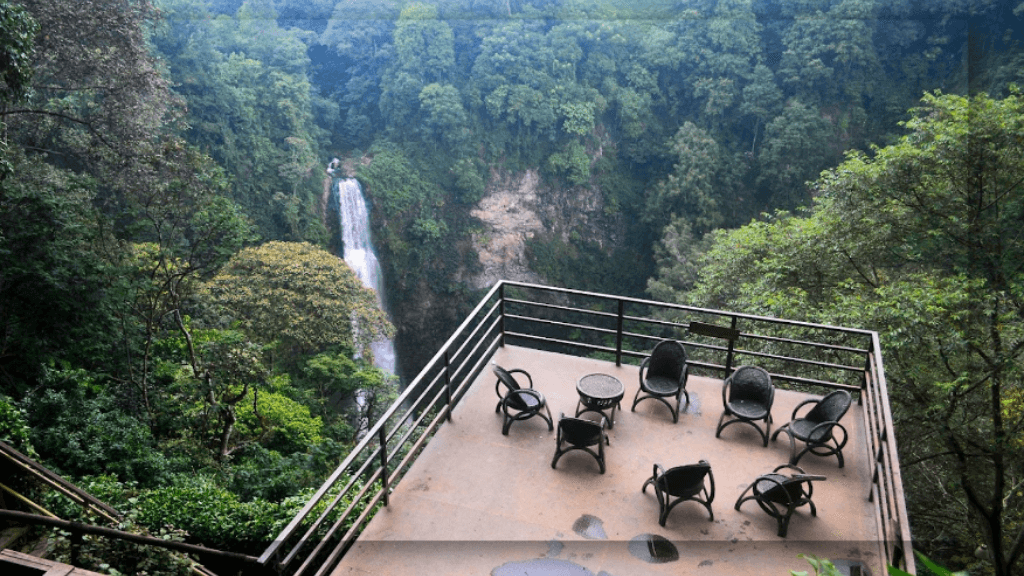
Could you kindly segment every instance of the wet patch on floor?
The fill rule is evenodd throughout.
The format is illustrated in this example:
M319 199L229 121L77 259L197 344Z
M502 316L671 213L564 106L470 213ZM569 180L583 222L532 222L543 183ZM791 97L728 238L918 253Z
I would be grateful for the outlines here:
M546 555L548 557L556 557L561 554L561 553L564 548L564 544L557 540L552 540L548 542L548 551Z
M577 534L588 539L607 539L607 535L603 527L603 523L601 519L589 514L584 514L574 522L572 529Z
M698 393L694 392L689 392L689 403L684 407L683 413L697 416L701 416L701 401Z
M491 572L491 576L596 576L591 571L580 565L564 560L545 558L530 560L509 562L496 568Z
M643 534L633 538L629 543L629 551L635 557L649 563L667 563L679 560L679 552L675 545L665 538L661 536L653 534Z

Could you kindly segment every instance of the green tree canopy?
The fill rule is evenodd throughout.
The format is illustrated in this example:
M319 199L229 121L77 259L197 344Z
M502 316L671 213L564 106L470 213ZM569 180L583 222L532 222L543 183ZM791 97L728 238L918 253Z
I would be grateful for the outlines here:
M204 293L212 302L222 307L254 338L262 342L279 342L286 358L297 359L297 355L315 354L332 347L355 349L370 358L369 344L380 337L393 335L393 329L377 302L376 295L363 285L344 261L323 249L306 243L270 242L258 247L246 248L239 252L204 287Z
M816 183L818 199L808 216L779 215L734 231L718 233L700 268L696 289L676 297L699 305L876 329L881 333L911 510L918 538L954 533L963 542L987 542L997 576L1014 573L1024 552L1024 521L1017 512L1024 506L1019 488L1022 459L1018 444L1024 433L1022 378L1024 374L1024 237L1020 232L1024 214L1024 99L1017 93L999 101L983 95L970 98L936 93L927 95L903 127L908 131L898 142L867 154L855 153ZM950 503L937 510L932 499L915 495L944 493Z

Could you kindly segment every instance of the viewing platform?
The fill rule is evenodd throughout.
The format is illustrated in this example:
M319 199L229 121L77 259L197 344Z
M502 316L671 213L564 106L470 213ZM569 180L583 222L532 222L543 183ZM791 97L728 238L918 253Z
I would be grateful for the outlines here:
M876 333L755 317L513 283L496 286L295 520L260 559L288 574L445 574L626 575L633 574L782 575L811 568L800 554L831 559L845 575L884 575L890 563L914 573L909 532ZM722 407L723 376L743 363L765 366L776 385L771 433L788 422L797 404L839 388L851 392L855 400L841 421L849 434L841 469L835 456L803 455L798 464L806 473L827 478L814 483L815 517L806 506L794 512L785 537L778 536L778 523L751 500L734 510L738 498L756 477L790 461L790 441L784 433L764 447L761 435L749 425L730 426L714 437ZM514 422L503 436L492 365L528 371L557 423L560 414L574 416L579 396L575 385L581 376L598 372L616 377L626 389L605 449L606 473L600 474L595 458L580 451L566 453L552 469L556 435L540 417ZM690 358L689 397L676 424L667 406L650 399L630 410L639 385L639 363L666 336L682 342ZM640 492L656 463L667 469L703 459L710 463L714 479L713 522L702 505L688 501L673 508L664 527L658 523L659 505L652 489Z
M443 426L391 495L391 504L377 513L333 574L488 574L506 564L543 567L538 559L558 559L582 567L572 574L666 574L749 575L782 574L810 568L798 553L866 564L873 574L881 574L883 552L869 499L872 469L862 426L862 408L854 404L844 419L850 433L845 466L840 470L836 458L803 457L799 464L806 472L828 477L815 485L816 518L803 508L794 513L786 538L778 538L776 521L751 501L734 511L736 500L755 477L789 461L790 445L784 433L766 448L752 426L729 426L715 439L716 424L722 411L721 380L694 375L689 382L690 404L674 425L668 408L655 401L642 401L632 413L629 408L638 386L638 368L506 345L492 359L501 366L527 369L558 421L559 413L574 414L578 397L574 384L580 376L596 372L613 375L625 384L627 393L605 450L607 472L600 475L595 459L582 452L567 453L552 470L556 436L539 417L513 424L507 437L501 434L502 416L496 413L495 377L485 369L453 413L453 423ZM684 502L671 511L664 529L658 523L658 503L652 489L640 492L655 463L668 467L700 461L710 462L716 485L713 523L702 505ZM809 395L779 390L772 410L777 426L787 421L795 405ZM666 539L662 551L652 557L646 542L652 534Z

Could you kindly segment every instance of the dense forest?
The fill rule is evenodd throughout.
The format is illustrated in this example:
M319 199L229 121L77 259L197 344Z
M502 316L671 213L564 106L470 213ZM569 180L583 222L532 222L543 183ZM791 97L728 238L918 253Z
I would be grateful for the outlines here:
M525 243L531 277L556 285L876 330L882 335L916 547L951 567L1003 576L1024 571L1024 237L1024 97L1014 83L1024 81L1024 2L989 0L445 0L416 2L356 0L0 0L0 437L128 513L136 528L238 552L258 553L291 517L372 419L475 301L484 227L474 215L483 200L520 174L536 174L541 203L577 196L593 199L592 227L554 219ZM341 259L324 167L337 156L367 191L392 320ZM96 570L188 572L171 557L112 549L96 551ZM374 368L369 343L381 336L397 336L399 377ZM55 498L46 504L64 518L79 512Z

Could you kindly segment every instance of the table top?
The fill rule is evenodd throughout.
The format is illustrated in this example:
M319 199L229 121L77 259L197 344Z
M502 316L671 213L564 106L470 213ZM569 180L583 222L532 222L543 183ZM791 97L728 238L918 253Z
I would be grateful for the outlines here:
M621 381L614 377L606 374L595 373L584 376L580 378L577 384L577 389L579 393L595 399L611 399L620 398L624 393L624 386Z

